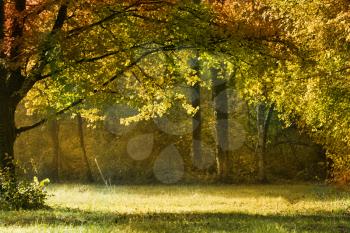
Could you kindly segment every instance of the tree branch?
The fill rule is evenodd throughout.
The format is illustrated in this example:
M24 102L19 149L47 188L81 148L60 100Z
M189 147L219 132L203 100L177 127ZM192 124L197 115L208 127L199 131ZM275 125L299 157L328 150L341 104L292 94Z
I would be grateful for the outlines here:
M50 45L51 40L62 28L64 24L67 17L68 6L69 0L64 0L60 7L58 11L57 16L51 31L50 33L44 42L44 47L40 54L40 58L35 66L34 71L35 69L34 73L24 80L19 91L15 93L15 97L20 100L21 99L25 96L28 91L33 87L35 83L43 79L42 73L44 69L47 64L47 57L48 53L52 47L52 45Z
M70 38L79 34L85 31L89 30L106 22L113 20L117 16L123 14L131 10L128 10L134 6L135 5L131 5L121 10L123 11L112 11L112 13L106 17L88 25L86 25L72 29L66 33L68 34L67 38Z
M48 121L49 119L47 118L45 118L31 125L18 128L16 131L16 134L19 135L22 133L38 127L42 125ZM78 105L84 101L85 100L81 98L73 102L68 106L64 108L56 113L55 112L55 116L58 116L63 114L69 110L70 109Z
M175 46L166 46L148 51L143 54L124 68L116 72L116 74L111 77L106 81L102 84L100 88L93 91L93 95L104 91L105 86L106 87L119 77L129 70L135 66L142 60L146 57L152 54L165 51L170 51L188 49L192 49L192 47L184 46L177 47ZM48 121L48 117L43 119L31 125L21 127L16 130L17 135L19 135L24 132L31 130L42 125ZM77 100L71 103L71 104L55 113L54 115L57 116L64 114L72 108L77 106L82 103L87 99L85 98L81 98Z

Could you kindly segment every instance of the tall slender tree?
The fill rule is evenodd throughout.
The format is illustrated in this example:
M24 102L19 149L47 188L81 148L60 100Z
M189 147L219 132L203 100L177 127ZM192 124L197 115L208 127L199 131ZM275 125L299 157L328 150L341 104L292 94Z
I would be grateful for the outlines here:
M201 168L202 160L202 145L201 141L202 137L202 123L201 100L201 90L200 83L201 82L197 81L192 88L192 95L191 99L192 105L193 108L197 109L197 111L194 115L192 119L192 145L193 161L194 165L198 168ZM190 59L190 63L191 67L195 72L195 76L200 77L200 66L199 57L197 56L195 57Z
M94 181L91 168L87 154L86 149L84 134L84 130L83 119L81 115L81 114L78 113L77 116L77 124L79 137L80 145L83 154L83 158L86 166L86 173L88 182L92 182Z
M53 171L52 174L52 180L56 182L60 182L60 169L61 161L60 157L61 153L59 135L60 130L60 126L59 121L55 118L52 119L48 121L49 134L51 139L53 151L52 164Z
M213 98L215 109L215 118L217 145L217 166L218 176L221 181L225 182L229 181L232 170L232 160L229 153L229 123L228 118L229 114L228 103L227 82L226 77L220 78L218 76L219 69L215 68L211 68L212 82Z
M258 165L258 181L262 183L263 183L267 182L267 179L265 169L265 162L267 150L267 145L268 133L274 108L274 104L270 104L268 108L265 103L258 103L256 109L257 121L258 143L257 147Z
M202 121L201 98L201 88L200 83L201 82L197 81L192 88L193 89L192 94L192 107L196 109L197 109L197 111L193 117L192 122L193 131L192 132L192 144L193 162L196 167L200 169L202 165L202 140L201 142L202 136ZM199 58L199 52L198 50L194 52L196 53L195 57L191 58L190 63L191 68L195 71L195 75L198 77L201 77L201 68ZM199 4L203 1L201 0L192 0L194 4Z

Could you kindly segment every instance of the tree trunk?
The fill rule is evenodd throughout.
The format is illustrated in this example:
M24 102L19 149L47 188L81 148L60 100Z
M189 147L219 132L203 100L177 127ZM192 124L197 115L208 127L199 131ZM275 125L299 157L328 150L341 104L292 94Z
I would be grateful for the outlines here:
M258 181L262 183L268 182L267 181L267 179L265 169L265 161L267 149L267 140L268 132L274 107L273 105L269 108L267 114L266 111L266 106L264 103L260 103L257 107L257 118L258 140L257 152L258 158Z
M56 120L58 119L53 119L49 121L49 130L53 148L53 158L52 162L53 170L52 180L56 182L60 182L59 171L60 173L60 150L59 131L59 122Z
M84 137L83 124L83 120L80 114L77 114L78 132L79 133L80 145L83 153L83 157L86 165L87 171L87 178L88 182L92 182L94 181L91 168L89 162L87 155L85 143Z
M202 115L200 107L201 103L201 94L200 83L197 82L193 87L192 94L192 100L191 100L193 108L198 108L198 110L192 119L192 147L193 159L193 163L195 167L201 169L202 165L201 143L202 125ZM200 66L198 57L198 53L197 52L197 56L191 59L190 60L190 65L191 67L195 72L198 77L200 74Z
M224 182L230 182L230 176L233 168L231 159L229 155L229 135L228 112L228 106L227 85L227 81L223 79L218 79L217 77L218 69L212 69L211 72L212 72L213 88L212 87L213 93L213 97L215 109L216 121L217 146L217 151L218 173L219 179Z
M193 117L192 121L193 121L192 125L193 129L192 136L192 141L193 161L194 165L198 168L201 168L202 164L201 145L201 141L202 121L202 116L200 106L200 86L201 85L197 84L192 88L194 88L194 92L192 100L192 106L195 108L199 108L195 115Z
M9 171L11 176L15 177L14 149L14 145L16 138L15 114L16 104L9 98L2 96L0 96L0 158L1 168ZM0 95L3 94L4 93L0 93ZM2 92L4 90L0 90Z

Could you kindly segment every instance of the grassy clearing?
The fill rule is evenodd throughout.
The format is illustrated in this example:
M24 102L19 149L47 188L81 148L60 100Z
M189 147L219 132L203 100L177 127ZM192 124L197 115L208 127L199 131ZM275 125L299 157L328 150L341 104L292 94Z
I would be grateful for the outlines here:
M275 185L257 186L115 186L108 188L100 186L76 185L53 185L48 189L52 195L48 201L51 209L36 211L22 211L0 212L0 232L139 232L245 232L249 233L300 232L350 232L350 193L326 186L306 185L295 185L279 186Z

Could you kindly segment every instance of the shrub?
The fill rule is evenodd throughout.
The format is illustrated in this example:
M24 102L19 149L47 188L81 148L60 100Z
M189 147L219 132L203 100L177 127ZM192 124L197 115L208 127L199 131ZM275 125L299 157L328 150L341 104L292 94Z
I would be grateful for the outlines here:
M31 182L20 180L22 181L17 181L9 175L9 172L5 171L0 171L0 209L7 210L32 209L39 209L45 207L45 202L47 198L47 193L45 190L45 188L49 182L48 178L39 182L38 178L34 177L33 181Z
M328 155L327 155L330 160L332 164L328 164L330 171L328 172L332 173L328 178L329 180L327 181L342 185L350 184L350 154L334 154L328 153Z

